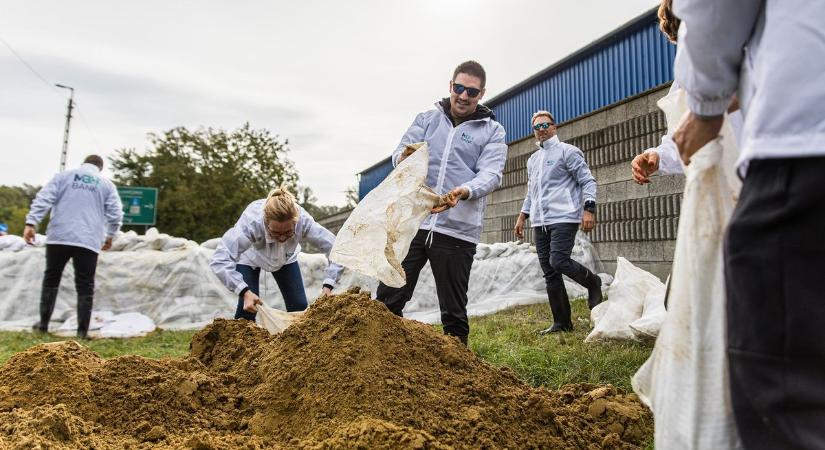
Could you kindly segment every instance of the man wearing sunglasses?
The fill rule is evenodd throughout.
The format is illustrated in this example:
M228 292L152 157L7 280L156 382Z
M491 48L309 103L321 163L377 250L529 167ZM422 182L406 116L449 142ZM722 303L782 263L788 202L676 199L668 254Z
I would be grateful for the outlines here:
M507 152L504 128L496 121L493 112L479 102L485 94L486 74L481 65L474 61L467 61L457 67L449 84L450 96L436 103L435 108L419 114L402 138L392 157L393 164L397 165L413 152L409 144L426 141L430 151L427 185L440 194L447 194L447 204L432 211L432 215L423 222L402 264L407 278L405 287L393 288L380 284L375 295L395 314L401 316L404 306L411 298L421 269L429 261L435 280L444 333L456 337L466 345L469 329L466 307L470 271L477 244L480 240L487 195L500 185Z
M531 119L538 150L530 156L527 163L528 179L527 193L514 229L516 237L523 238L525 220L530 217L540 264L543 273L554 322L550 327L540 332L542 334L573 330L570 305L562 275L566 275L588 289L588 305L591 309L602 301L601 278L571 258L576 233L580 226L583 232L590 232L595 226L595 205L597 185L580 149L559 140L553 115L547 111L537 111Z

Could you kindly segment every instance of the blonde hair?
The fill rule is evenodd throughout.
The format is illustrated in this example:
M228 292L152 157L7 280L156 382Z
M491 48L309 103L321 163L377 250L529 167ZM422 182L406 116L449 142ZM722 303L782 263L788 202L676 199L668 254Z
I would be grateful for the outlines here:
M667 38L672 43L676 44L678 39L678 30L681 20L674 15L672 9L672 0L663 0L660 5L657 11L657 15L659 20L659 29Z
M531 125L533 125L536 119L543 116L548 117L555 126L555 119L552 114L548 111L543 110L539 110L532 115L531 121Z
M296 202L296 198L283 186L282 186L271 191L267 197L264 207L264 218L267 220L281 222L296 221L299 216L299 211Z

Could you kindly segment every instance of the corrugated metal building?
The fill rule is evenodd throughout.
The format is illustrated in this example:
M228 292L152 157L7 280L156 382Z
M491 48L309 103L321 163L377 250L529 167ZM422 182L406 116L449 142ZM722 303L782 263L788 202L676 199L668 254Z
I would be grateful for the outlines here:
M526 191L526 161L535 150L530 123L532 113L540 109L551 110L559 123L558 132L560 139L581 148L599 185L598 194L597 226L590 236L607 269L612 271L617 256L623 256L664 279L670 269L674 249L684 177L679 175L653 177L652 183L641 186L632 181L629 165L631 158L645 149L657 145L666 128L664 117L655 102L665 94L672 78L672 67L676 49L658 30L656 11L652 9L587 46L485 102L493 110L507 131L508 153L502 185L487 198L482 241L488 243L514 240L513 227ZM362 197L383 180L391 170L390 159L386 158L360 174L359 193ZM533 238L528 230L526 240Z

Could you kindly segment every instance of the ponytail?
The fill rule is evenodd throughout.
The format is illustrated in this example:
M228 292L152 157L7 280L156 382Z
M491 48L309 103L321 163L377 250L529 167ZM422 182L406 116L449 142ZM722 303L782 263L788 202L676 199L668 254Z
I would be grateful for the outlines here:
M296 221L299 216L299 211L296 202L296 198L283 185L270 192L266 199L264 207L264 215L265 219L278 222Z

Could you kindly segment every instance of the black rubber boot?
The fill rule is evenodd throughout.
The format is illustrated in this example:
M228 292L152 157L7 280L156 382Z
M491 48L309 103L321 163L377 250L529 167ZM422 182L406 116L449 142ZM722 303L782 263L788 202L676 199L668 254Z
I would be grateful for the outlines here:
M88 339L88 329L90 324L93 302L93 296L85 295L78 295L77 304L77 318L78 324L77 333L77 337L81 339Z
M554 321L552 326L544 330L539 331L539 334L553 333L563 331L573 331L573 327L571 317L571 312L569 299L562 280L561 282L547 287L548 297Z
M588 291L588 305L591 310L596 306L602 302L601 280L599 276L582 266L580 271L570 275L570 278L587 289Z
M586 286L588 289L588 305L591 310L603 301L603 297L601 287L602 282L600 277L592 272L588 271L589 284Z
M51 288L43 287L41 292L40 307L40 321L31 328L35 331L44 333L48 331L48 325L54 309L59 290L59 288Z

